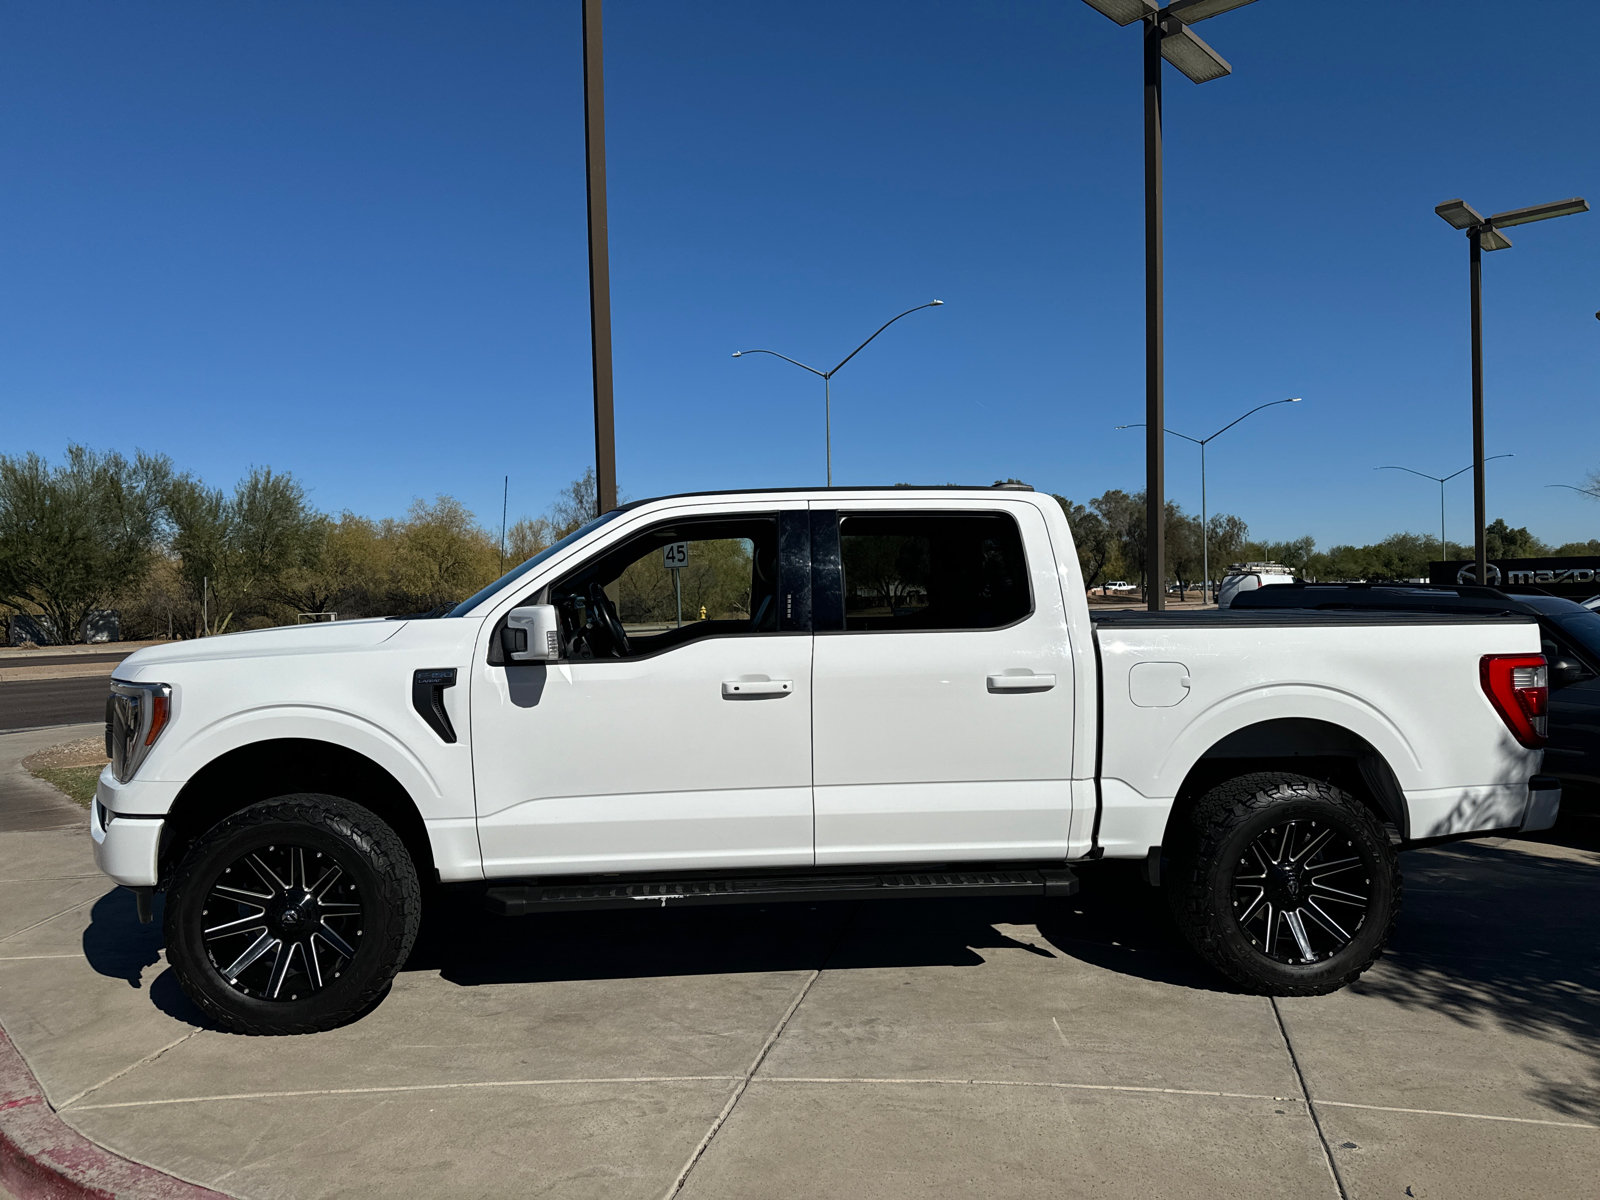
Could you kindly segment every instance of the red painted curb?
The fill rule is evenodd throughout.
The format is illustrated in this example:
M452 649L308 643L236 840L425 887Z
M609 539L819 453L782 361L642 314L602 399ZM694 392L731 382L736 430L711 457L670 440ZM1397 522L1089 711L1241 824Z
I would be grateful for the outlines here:
M51 1109L41 1087L4 1030L0 1028L0 1184L22 1200L227 1200L224 1194L189 1183L107 1151L71 1128Z

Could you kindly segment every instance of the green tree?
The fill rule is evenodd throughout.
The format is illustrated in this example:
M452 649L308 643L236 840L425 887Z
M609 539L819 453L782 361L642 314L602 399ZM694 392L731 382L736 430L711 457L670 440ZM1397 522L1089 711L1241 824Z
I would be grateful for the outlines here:
M68 446L64 463L54 469L36 452L19 457L0 457L0 601L22 610L36 609L49 621L59 642L81 641L84 623L92 612L107 607L115 596L138 585L149 572L163 524L163 497L171 471L170 459L138 452L132 463L116 452L98 453L76 444Z
M1103 517L1097 512L1083 505L1077 504L1060 495L1053 496L1062 509L1072 533L1083 579L1086 589L1090 589L1102 580L1103 574L1115 549L1115 540Z
M1526 528L1510 528L1502 517L1485 527L1486 556L1491 559L1539 557L1549 554L1550 548Z
M421 611L456 603L493 581L498 576L499 543L480 526L472 513L450 495L439 495L432 504L414 500L405 523L394 530L393 594Z
M308 505L303 488L291 475L255 467L230 497L185 475L172 480L167 490L167 507L175 529L170 547L180 560L179 574L198 620L197 634L216 634L245 621L273 618L275 610L296 598L296 581L317 564L327 533L327 520Z

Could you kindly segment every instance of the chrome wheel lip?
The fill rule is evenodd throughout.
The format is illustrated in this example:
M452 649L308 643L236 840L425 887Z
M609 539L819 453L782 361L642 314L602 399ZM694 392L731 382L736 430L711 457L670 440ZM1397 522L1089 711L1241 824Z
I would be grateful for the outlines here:
M1330 960L1355 941L1373 906L1372 876L1377 867L1350 833L1323 817L1284 817L1258 832L1244 847L1232 867L1229 882L1232 918L1239 932L1258 953L1285 965L1310 966Z
M218 872L209 887L199 913L199 936L211 967L230 990L258 1000L280 1003L303 1002L328 989L343 975L358 952L363 934L365 908L355 874L341 857L326 848L280 839L244 850Z

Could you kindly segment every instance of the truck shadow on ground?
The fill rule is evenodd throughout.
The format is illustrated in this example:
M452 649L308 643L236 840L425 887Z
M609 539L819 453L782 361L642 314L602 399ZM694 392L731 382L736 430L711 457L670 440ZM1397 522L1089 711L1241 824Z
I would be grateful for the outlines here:
M1157 891L1143 881L1140 864L1090 864L1081 895L1066 900L896 900L594 911L507 918L487 914L473 889L444 894L434 905L405 970L435 971L460 986L566 980L806 970L943 966L982 967L992 950L1014 949L1046 958L1071 958L1125 974L1185 987L1231 991L1233 986L1198 961L1180 940ZM1044 944L1011 936L996 926L1037 926Z

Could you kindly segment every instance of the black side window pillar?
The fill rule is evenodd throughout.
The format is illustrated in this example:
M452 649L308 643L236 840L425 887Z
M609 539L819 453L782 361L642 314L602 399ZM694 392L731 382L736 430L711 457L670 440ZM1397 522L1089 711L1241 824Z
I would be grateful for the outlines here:
M780 580L778 626L779 632L806 632L810 630L812 617L811 542L808 512L801 510L790 510L779 513L780 564Z
M842 591L842 571L839 532L839 515L837 510L812 510L809 514L811 588L812 602L812 627L815 632L843 631L844 627L844 607Z

